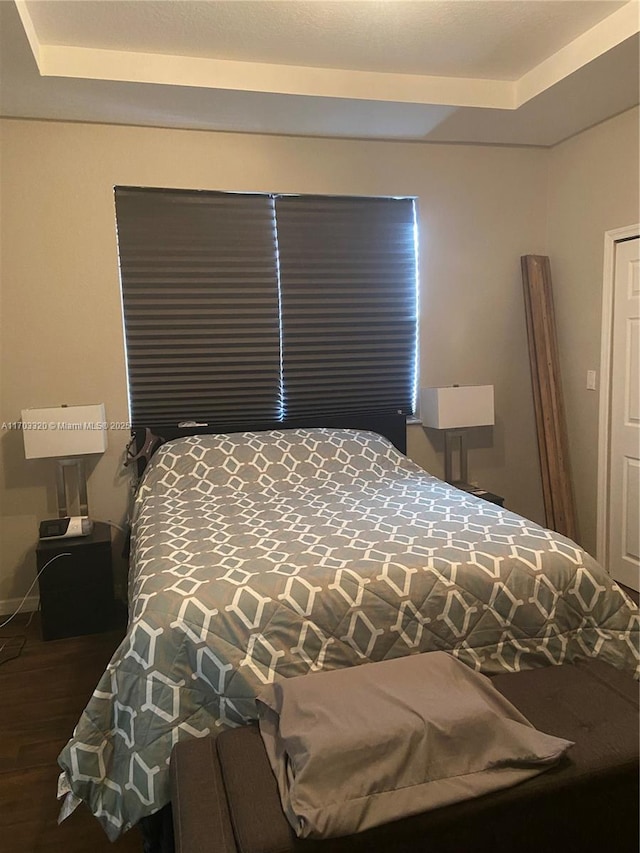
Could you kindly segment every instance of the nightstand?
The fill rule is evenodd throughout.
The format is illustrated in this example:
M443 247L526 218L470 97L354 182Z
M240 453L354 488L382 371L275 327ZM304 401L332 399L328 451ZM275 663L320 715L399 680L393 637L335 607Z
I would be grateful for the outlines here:
M500 496L480 488L467 484L456 484L458 488L475 496L504 508L504 498Z
M88 536L65 539L40 541L36 551L38 572L54 557L61 555L45 569L39 579L42 633L44 641L101 632L109 629L113 625L114 611L114 597L110 526L104 523L95 522L92 533Z

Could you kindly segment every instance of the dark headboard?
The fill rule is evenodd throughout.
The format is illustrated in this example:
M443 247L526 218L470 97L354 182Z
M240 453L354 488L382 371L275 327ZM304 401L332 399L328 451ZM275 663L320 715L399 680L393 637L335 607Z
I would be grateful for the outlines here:
M316 416L275 422L265 422L252 425L244 424L240 426L226 425L222 428L212 424L177 427L152 425L132 431L132 439L129 450L129 464L136 461L138 474L142 474L147 463L157 448L167 441L186 436L198 434L220 434L277 429L314 428L318 427L372 431L388 438L400 452L406 453L406 414L359 413L353 414Z

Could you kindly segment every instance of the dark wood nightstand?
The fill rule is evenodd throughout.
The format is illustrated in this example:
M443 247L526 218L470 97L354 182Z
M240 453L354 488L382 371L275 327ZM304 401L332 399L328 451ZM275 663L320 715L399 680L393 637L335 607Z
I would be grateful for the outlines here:
M65 539L40 541L36 551L38 573L52 558L57 557L43 572L39 579L42 633L44 640L48 640L97 633L107 630L112 626L115 612L110 527L106 523L95 522L92 533L88 536Z
M504 508L504 497L495 494L480 488L467 484L456 484L458 488L475 496Z

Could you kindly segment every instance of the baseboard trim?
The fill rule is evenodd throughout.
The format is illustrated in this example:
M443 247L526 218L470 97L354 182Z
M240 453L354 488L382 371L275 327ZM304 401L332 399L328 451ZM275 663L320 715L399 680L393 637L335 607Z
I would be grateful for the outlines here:
M0 599L0 622L4 618L8 617L15 613L19 607L21 613L33 612L37 610L39 606L39 596L28 596L21 605L23 598Z

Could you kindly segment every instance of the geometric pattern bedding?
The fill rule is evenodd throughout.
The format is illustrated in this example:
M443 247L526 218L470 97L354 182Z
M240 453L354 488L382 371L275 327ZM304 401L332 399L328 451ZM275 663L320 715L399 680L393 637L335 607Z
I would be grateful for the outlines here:
M169 442L157 451L140 484L133 513L130 626L60 758L62 792L68 791L67 811L84 799L112 839L169 801L168 762L172 747L181 739L204 736L256 719L255 694L274 679L444 649L474 669L486 673L525 669L596 657L619 667L638 671L639 611L596 562L572 541L428 475L377 434L347 430L312 429L191 437Z

